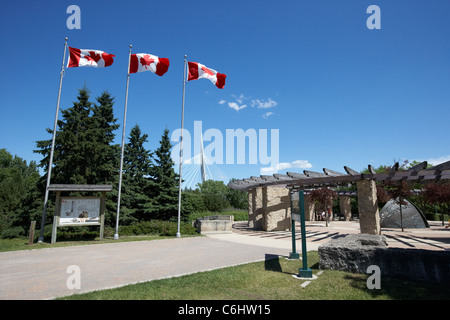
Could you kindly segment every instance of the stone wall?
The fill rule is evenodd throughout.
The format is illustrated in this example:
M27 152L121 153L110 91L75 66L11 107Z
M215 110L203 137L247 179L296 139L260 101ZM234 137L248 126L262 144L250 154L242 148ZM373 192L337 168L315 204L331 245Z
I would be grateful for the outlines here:
M284 187L264 187L260 188L255 188L248 192L249 212L249 219L248 223L249 227L256 230L273 231L280 231L289 230L291 225L290 214L290 201L289 190Z
M419 281L425 281L441 283L450 283L450 252L446 251L414 249L394 248L388 248L385 244L384 236L363 234L357 234L331 240L327 243L320 245L318 249L319 257L319 267L322 269L328 269L346 271L360 273L366 273L369 266L374 265L380 268L382 282L384 276Z
M215 216L210 216L198 218L193 224L194 227L197 228L197 231L202 234L230 233L232 232L232 226L234 222L234 215L213 215Z

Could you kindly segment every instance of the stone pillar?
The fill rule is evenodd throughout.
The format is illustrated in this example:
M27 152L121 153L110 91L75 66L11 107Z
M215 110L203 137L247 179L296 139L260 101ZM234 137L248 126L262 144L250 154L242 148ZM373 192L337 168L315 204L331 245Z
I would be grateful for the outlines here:
M304 199L305 218L305 221L313 221L315 220L315 216L314 212L315 208L315 204L313 201L309 201L309 200L308 196L305 196Z
M248 191L248 227L253 228L254 228L254 219L255 211L254 213L255 201L255 197L256 193L255 189L252 189Z
M253 189L255 193L253 197L254 200L253 205L253 213L254 211L253 220L253 229L258 230L262 230L263 226L264 213L263 202L263 188L259 187Z
M343 214L345 218L345 221L350 221L351 219L351 200L350 196L339 196L340 208L341 214Z
M357 182L358 198L358 206L360 226L360 232L366 234L381 235L380 224L380 217L378 208L376 186L375 182L372 180L361 180Z
M263 230L268 231L282 231L289 230L291 225L290 214L290 200L289 189L282 187L263 187L263 203L264 213L263 226Z

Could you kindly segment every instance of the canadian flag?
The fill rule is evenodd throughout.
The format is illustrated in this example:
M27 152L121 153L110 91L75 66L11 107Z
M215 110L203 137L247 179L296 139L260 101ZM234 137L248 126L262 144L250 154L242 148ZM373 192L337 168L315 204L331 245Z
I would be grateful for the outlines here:
M85 66L98 67L105 67L109 66L113 64L115 55L106 53L100 50L80 49L69 47L69 51L70 53L68 62L67 66L68 68L73 67L81 67Z
M165 58L160 58L156 56L150 54L142 53L132 54L130 60L130 67L129 74L134 73L146 71L150 71L162 77L168 70L169 66L169 59Z
M225 85L225 83L226 75L224 74L219 73L215 70L208 68L205 66L199 63L195 62L188 62L188 68L189 72L188 77L188 81L202 78L206 78L212 81L219 89L223 89Z

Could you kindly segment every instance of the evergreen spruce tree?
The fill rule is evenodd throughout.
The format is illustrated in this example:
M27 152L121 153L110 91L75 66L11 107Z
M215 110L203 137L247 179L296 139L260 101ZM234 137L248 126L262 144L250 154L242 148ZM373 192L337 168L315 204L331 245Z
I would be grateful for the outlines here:
M109 184L118 185L118 175L120 146L112 144L114 138L114 132L120 126L115 123L117 119L113 116L113 99L108 92L103 92L97 99L97 104L91 103L88 88L84 87L78 93L77 100L73 106L61 111L62 119L58 121L58 128L56 132L51 184ZM52 140L36 141L38 149L34 151L43 155L40 166L44 168L46 173L40 180L39 185L41 191L45 190L45 182L47 178L48 166ZM116 212L117 198L117 192L107 194L106 213L106 223L113 223L115 219L112 214ZM51 198L47 212L51 212ZM51 221L51 213L47 218L47 223ZM52 129L47 129L48 133L53 134ZM55 196L51 194L52 199Z
M114 133L120 126L116 124L117 118L114 118L113 110L114 100L106 90L101 96L97 98L98 105L94 105L92 119L92 127L90 130L90 134L93 144L92 157L93 155L92 168L92 180L99 184L104 184L113 183L116 179L119 166L120 150L120 146L117 144L112 144L115 137Z
M72 107L61 111L62 120L58 120L58 130L56 134L52 173L52 183L74 184L96 184L113 183L117 174L119 146L111 144L114 138L114 132L119 126L115 124L116 120L113 114L113 99L106 91L97 99L98 105L95 105L89 101L89 93L86 87L79 90L78 101L74 102ZM51 146L51 140L37 141L37 153L41 153L44 157L40 164L48 173L48 163ZM47 129L50 134L53 130Z
M93 147L96 149L91 153L94 158L91 171L92 181L96 184L113 184L113 192L107 193L106 200L105 225L115 226L117 207L117 198L118 194L117 190L119 177L120 145L112 143L115 137L115 132L120 126L116 122L113 111L114 99L106 90L96 99L98 103L93 106L92 119L92 126L90 133L91 138L94 143ZM135 221L127 214L125 213L120 215L120 225L126 225Z
M144 143L147 143L148 134L142 134L138 125L135 125L131 130L128 144L125 145L124 156L123 189L121 205L121 209L130 214L139 221L151 219L152 205L152 200L151 195L154 194L154 188L155 184L150 172L153 165L152 160L152 153L144 148Z
M166 128L160 142L160 147L155 152L155 165L152 169L152 173L155 183L155 192L153 196L153 215L155 218L165 220L176 219L178 211L178 191L179 175L174 172L174 162L172 161L170 151L172 147L169 137L169 130Z
M56 134L52 173L52 183L75 184L86 184L91 183L89 174L91 173L90 166L93 160L92 149L92 145L88 134L92 126L92 119L89 117L92 110L92 104L89 100L89 94L87 88L79 89L78 101L73 103L73 107L61 111L63 120L58 120L58 125L59 129ZM41 149L34 151L45 155L40 165L46 168L48 173L48 163L51 146L51 140L45 140L41 141L37 141L37 147ZM47 129L50 134L53 130Z

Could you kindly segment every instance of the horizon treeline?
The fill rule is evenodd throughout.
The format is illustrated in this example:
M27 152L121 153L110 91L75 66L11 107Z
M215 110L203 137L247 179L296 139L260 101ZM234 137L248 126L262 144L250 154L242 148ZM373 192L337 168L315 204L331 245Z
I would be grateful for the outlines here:
M105 225L114 226L116 218L121 149L121 145L113 143L119 126L113 112L114 99L106 90L91 103L89 90L85 87L79 90L77 98L71 107L61 110L61 116L57 123L51 180L51 184L113 184L113 191L107 193L105 216ZM124 147L124 153L120 215L119 225L129 225L139 222L153 220L176 220L178 215L178 192L179 176L174 170L174 163L171 157L171 145L168 128L164 129L157 148L153 151L147 150L144 145L149 141L149 136L141 131L137 123L131 130ZM0 149L0 235L10 237L25 235L32 220L37 221L36 228L40 228L51 147L53 130L47 128L50 139L36 141L36 148L34 152L43 155L38 165L34 160L28 164L20 157L11 155L6 149ZM226 187L222 181L207 181L203 187L203 191L186 189L182 192L182 219L195 211L208 211L208 207L221 210L229 206L246 208L247 202L245 192L238 193ZM50 193L45 225L52 224L55 194ZM44 174L40 176L39 167L43 168ZM218 190L220 194L211 194Z

